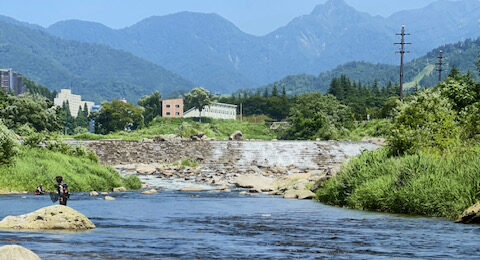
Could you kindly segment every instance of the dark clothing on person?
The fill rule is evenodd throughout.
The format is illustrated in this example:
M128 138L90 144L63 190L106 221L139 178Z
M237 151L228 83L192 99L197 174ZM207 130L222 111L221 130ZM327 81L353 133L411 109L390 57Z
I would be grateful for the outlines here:
M68 186L67 184L62 181L59 181L61 182L57 185L54 186L56 186L59 197L59 201L60 205L67 205L67 200L69 199Z
M42 185L39 185L36 190L35 193L37 195L44 195L45 193L44 189L43 191Z

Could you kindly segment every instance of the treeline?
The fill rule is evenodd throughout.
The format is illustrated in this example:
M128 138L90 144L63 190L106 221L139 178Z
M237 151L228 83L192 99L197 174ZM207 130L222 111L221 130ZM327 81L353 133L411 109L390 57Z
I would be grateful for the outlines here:
M375 118L385 118L390 116L391 110L389 107L384 105L388 102L386 101L394 102L398 97L400 90L399 86L394 84L390 81L387 86L380 87L378 81L374 80L373 86L364 85L359 81L351 81L346 75L342 75L338 78L334 78L332 79L327 93L335 96L338 100L352 109L356 120L367 120L367 117L372 119ZM393 99L388 99L393 97Z
M226 97L220 97L219 102L238 105L242 104L243 115L247 116L254 115L266 115L276 121L284 120L288 115L292 104L295 103L295 97L288 97L284 88L279 92L278 86L274 86L270 94L267 88L262 94L259 90L254 94L249 94L247 91ZM237 114L241 114L239 110ZM239 105L238 109L240 109Z

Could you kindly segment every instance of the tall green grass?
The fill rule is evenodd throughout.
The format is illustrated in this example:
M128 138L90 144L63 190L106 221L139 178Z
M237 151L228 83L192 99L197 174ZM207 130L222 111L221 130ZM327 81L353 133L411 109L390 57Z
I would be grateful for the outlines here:
M197 122L192 119L174 118L163 118L157 117L150 125L149 127L130 132L121 131L105 135L100 135L89 133L74 135L73 138L87 140L110 139L133 140L140 140L144 138L152 138L158 135L173 134L184 137L189 137L194 134L202 132L211 138L222 140L228 139L231 134L237 130L241 131L246 139L250 139L269 140L277 138L276 135L264 122L260 123L255 123L243 122L232 120L201 119L205 122Z
M10 166L4 165L0 165L0 190L15 191L34 191L39 184L43 184L44 189L54 192L55 177L61 175L69 186L70 191L76 192L97 190L98 191L110 191L115 187L124 186L129 189L138 189L142 186L139 180L135 175L124 179L117 171L108 166L103 166L85 157L77 157L56 152L50 151L44 148L34 148L22 147L21 151L16 157L16 163Z
M374 119L369 121L363 122L356 122L355 127L344 136L340 139L358 141L366 137L383 137L387 136L391 123L389 119Z
M387 149L383 148L376 151L366 152L357 158L352 159L348 164L344 166L337 177L331 179L325 183L316 192L318 200L324 203L357 209L428 216L455 218L467 208L472 205L480 199L480 147L476 146L468 148L460 148L440 154L435 154L422 152L412 155L407 155L400 157L389 157Z

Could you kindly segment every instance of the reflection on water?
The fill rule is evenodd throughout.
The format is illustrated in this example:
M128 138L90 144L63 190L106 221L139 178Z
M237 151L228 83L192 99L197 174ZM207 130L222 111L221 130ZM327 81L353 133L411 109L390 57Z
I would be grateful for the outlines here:
M0 244L19 244L33 250L43 259L118 259L295 259L329 258L334 259L415 259L421 258L450 259L477 259L480 255L480 245L477 238L480 234L480 227L455 224L447 220L428 218L408 218L383 214L367 213L330 207L310 201L286 200L272 196L249 197L235 193L184 193L172 191L162 191L158 194L146 196L135 192L115 194L117 201L102 201L84 194L73 194L70 206L85 214L97 225L97 229L83 233L41 233L0 231ZM25 199L16 196L0 196L0 216L23 214L51 204L47 197L29 196Z

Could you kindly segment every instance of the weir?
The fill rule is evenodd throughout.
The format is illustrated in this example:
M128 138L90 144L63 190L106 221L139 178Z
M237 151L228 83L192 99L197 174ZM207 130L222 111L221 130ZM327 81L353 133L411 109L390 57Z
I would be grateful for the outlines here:
M155 142L107 140L103 141L92 141L85 144L94 150L102 164L116 165L142 163L148 164L155 163L171 163L184 159L188 159L197 161L207 168L217 169L232 168L241 173L249 170L252 166L269 167L286 167L294 165L295 167L312 169L330 167L340 164L352 156L358 155L365 150L373 150L379 147L369 142L317 141L185 141L175 140Z

